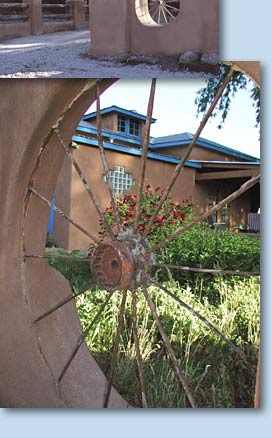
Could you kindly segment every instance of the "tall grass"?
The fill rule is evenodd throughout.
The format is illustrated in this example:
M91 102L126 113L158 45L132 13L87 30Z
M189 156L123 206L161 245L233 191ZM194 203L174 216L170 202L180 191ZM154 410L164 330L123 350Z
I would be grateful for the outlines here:
M205 407L250 407L253 403L255 369L259 340L259 287L258 278L236 281L235 287L230 288L227 281L218 281L218 290L220 301L217 306L210 304L207 299L199 299L189 287L182 289L174 282L166 284L168 288L219 328L224 334L244 351L248 358L248 366L239 358L236 353L205 325L185 310L158 288L150 287L149 292L156 305L159 314L180 364L189 382L198 405ZM145 302L143 294L139 291L138 298L139 332L141 353L143 358L148 401L149 407L188 407L186 398L177 380L163 343ZM132 332L131 298L129 295L126 307L124 326L121 338L120 352L116 366L114 384L129 402L135 406L140 406L140 389L138 381L136 358ZM104 372L108 373L111 357L111 352L116 329L121 293L117 291L106 308L103 316L87 337L87 344ZM88 295L77 298L78 311L83 328L87 327L108 293L98 290L92 290Z
M199 275L178 281L172 277L167 281L168 276L160 272L160 281L173 293L200 313L221 330L225 336L242 349L247 357L247 364L226 344L202 322L197 319L161 290L155 287L149 287L148 291L156 305L158 312L181 367L185 374L198 407L230 408L237 407L253 407L254 392L257 357L259 346L260 310L260 277L230 277L212 276L208 282L206 277ZM188 407L188 401L177 379L161 338L142 293L138 289L137 298L140 347L143 360L148 406L162 408ZM119 354L114 375L114 385L132 406L139 407L141 398L132 328L131 297L129 292L127 301ZM104 311L103 315L90 332L86 340L88 346L105 374L109 371L112 349L115 336L122 293L116 290ZM89 263L81 261L79 256L79 260L53 260L49 263L65 275L75 293L85 289L91 280ZM104 301L108 293L95 286L89 293L76 298L76 303L83 330L87 327Z

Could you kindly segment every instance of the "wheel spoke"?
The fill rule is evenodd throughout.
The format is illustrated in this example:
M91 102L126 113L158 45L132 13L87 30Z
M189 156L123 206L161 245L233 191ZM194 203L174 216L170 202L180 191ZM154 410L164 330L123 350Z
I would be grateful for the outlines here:
M87 288L86 288L82 291L65 298L53 307L47 311L45 312L34 320L31 322L34 324L40 321L54 312L59 309L66 304L75 298L81 295L85 294L95 285L94 281L93 283L89 284Z
M54 134L56 128L58 128L64 119L67 112L71 111L73 107L77 102L80 98L86 94L90 93L90 91L93 86L93 80L88 79L86 83L72 100L68 106L66 106L64 111L59 117L55 124L51 128L47 135L43 140L39 153L37 157L36 162L31 174L30 178L30 182L29 186L33 186L37 172L40 166L41 160L47 145ZM30 197L26 196L25 200L24 211L24 216L26 215L28 208Z
M140 171L139 175L138 186L136 206L135 212L134 231L136 231L138 226L142 197L144 183L146 168L147 160L147 156L149 144L150 134L150 130L152 119L156 86L156 79L152 79L152 82L150 91L150 95L148 104L147 117L145 127L143 145L142 151Z
M62 260L62 259L74 261L82 262L90 262L90 259L88 258L83 258L70 256L60 255L46 255L32 254L28 254L23 256L26 258L32 258L54 260L54 259L58 260L58 259Z
M156 263L151 266L155 266L159 268L164 268L175 269L190 272L202 273L225 275L249 276L259 276L261 272L251 272L235 270L228 270L214 269L200 268L188 267L176 265L159 263Z
M111 180L108 162L105 153L102 134L102 123L101 119L100 98L100 89L99 82L97 82L96 88L96 92L97 108L96 115L97 137L101 159L103 166L105 172L107 185L109 190L111 200L115 215L118 230L118 234L121 229L121 221L119 212L116 197L113 188Z
M57 207L51 202L32 187L30 185L29 190L31 192L53 209L54 211L60 215L83 233L96 243L98 242L98 239L78 224L74 221L60 209Z
M120 338L123 324L123 320L125 311L125 307L127 295L127 291L124 291L123 294L118 319L118 323L115 340L113 350L111 364L108 379L106 386L104 398L103 408L107 408L108 406L112 384L113 376L118 354L119 348Z
M96 323L99 319L112 296L115 291L111 291L108 295L105 301L101 307L92 321L87 328L80 336L74 349L68 359L58 378L58 382L59 384L65 374L70 365L72 361L76 355L80 347L89 333L92 328Z
M165 9L163 4L160 9L161 9L164 19L165 24L169 23L168 22L165 12Z
M227 86L234 72L235 71L231 67L223 83L217 92L213 101L203 119L200 124L198 129L191 142L185 154L178 165L176 167L172 179L164 193L161 200L158 204L153 213L150 219L144 232L144 237L148 234L155 218L162 207L181 172L183 171L185 164L189 157L191 152L197 141L208 121L220 98L223 92Z
M145 297L157 326L172 363L176 374L185 392L190 403L191 407L196 408L196 405L191 392L188 384L183 372L180 367L177 359L173 350L170 342L165 332L159 317L157 313L155 305L147 291L147 288L144 286L142 289Z
M227 204L231 202L237 198L248 190L258 182L260 178L260 174L255 177L253 177L245 183L237 190L210 209L205 213L199 216L188 224L179 228L171 235L167 237L156 245L152 247L152 250L155 251L162 247L167 243L171 241L177 237L177 236L186 231L196 224L205 220L216 212L221 209Z
M59 129L55 129L55 131L56 135L66 154L68 158L72 163L82 182L100 218L104 225L106 231L111 238L115 238L114 237L113 233L106 220L105 216L101 207L94 193L90 187L85 176L84 175L78 163L71 152L69 148L65 143L60 133Z
M132 295L132 325L134 341L136 356L137 364L138 368L141 391L142 406L144 409L148 407L147 403L146 392L144 377L143 368L143 364L141 355L140 350L138 334L137 312L136 294L133 290Z
M211 330L216 334L234 350L243 360L247 362L247 359L243 351L229 340L224 334L204 317L190 306L183 301L175 295L169 291L169 290L159 283L152 279L151 278L151 282L157 287L177 302L183 307L200 320L208 326L210 330Z

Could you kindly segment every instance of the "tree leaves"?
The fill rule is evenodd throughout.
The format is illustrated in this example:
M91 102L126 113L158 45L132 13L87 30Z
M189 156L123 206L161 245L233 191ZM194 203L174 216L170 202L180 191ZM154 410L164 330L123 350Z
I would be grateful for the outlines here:
M256 123L255 127L259 127L260 121L260 88L257 86L241 72L234 72L234 73L219 101L216 111L213 112L212 117L215 117L219 114L221 114L221 119L217 129L222 129L224 123L230 110L232 100L239 90L246 89L249 85L253 85L250 91L250 96L252 100L252 105L255 109L256 115ZM214 78L209 79L206 87L201 89L197 92L197 96L195 100L195 103L197 107L197 116L207 111L207 109L212 102L218 89L222 84L231 67L230 65L220 64L218 78L214 79Z

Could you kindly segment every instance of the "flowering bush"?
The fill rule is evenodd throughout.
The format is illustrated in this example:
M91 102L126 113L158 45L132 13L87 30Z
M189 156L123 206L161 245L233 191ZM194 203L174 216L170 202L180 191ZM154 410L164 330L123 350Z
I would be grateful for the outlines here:
M171 196L169 194L157 216L155 217L149 232L149 239L153 241L158 238L162 238L178 227L187 222L192 218L194 205L193 205L191 197L185 199L180 203L173 201ZM156 207L161 200L164 194L164 190L158 187L153 190L148 184L143 192L138 225L138 232L144 232L149 221ZM137 197L136 195L128 194L117 196L118 208L122 223L125 228L133 227L135 218ZM105 210L106 220L112 228L116 224L116 220L113 207L111 206ZM100 234L104 236L104 231L102 228Z

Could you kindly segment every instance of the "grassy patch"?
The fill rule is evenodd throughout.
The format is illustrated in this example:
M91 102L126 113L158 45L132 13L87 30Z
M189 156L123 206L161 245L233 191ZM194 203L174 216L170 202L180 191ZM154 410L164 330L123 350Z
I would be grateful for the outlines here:
M219 276L213 277L212 284L207 288L206 280L198 276L196 281L182 281L162 279L170 290L213 323L232 341L247 354L248 364L244 363L230 347L224 343L202 323L175 302L162 291L154 287L148 288L154 302L182 369L185 373L198 407L253 407L253 402L256 366L259 338L259 277L242 278L234 277L224 279ZM148 405L152 407L188 407L188 402L171 366L164 345L149 311L142 293L137 291L138 304L140 346L143 359ZM132 331L131 297L128 293L124 326L121 339L120 351L114 377L114 385L133 406L140 406L140 390ZM107 374L110 364L112 348L116 329L121 293L117 291L112 297L101 318L93 328L86 340L89 347L103 371ZM84 289L91 279L89 264L80 260L83 256L79 254L77 261L67 259L50 261L51 265L60 271L69 281L75 293ZM94 287L88 294L77 298L76 303L83 328L87 327L104 301L107 293Z

